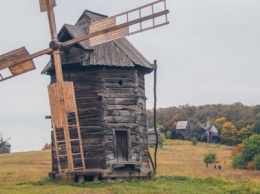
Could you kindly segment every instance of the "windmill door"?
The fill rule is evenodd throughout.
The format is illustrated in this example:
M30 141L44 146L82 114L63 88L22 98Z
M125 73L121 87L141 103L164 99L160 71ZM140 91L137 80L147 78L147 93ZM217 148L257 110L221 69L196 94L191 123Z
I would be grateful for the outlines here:
M116 153L117 161L128 161L128 142L127 131L117 131L115 132L116 138Z

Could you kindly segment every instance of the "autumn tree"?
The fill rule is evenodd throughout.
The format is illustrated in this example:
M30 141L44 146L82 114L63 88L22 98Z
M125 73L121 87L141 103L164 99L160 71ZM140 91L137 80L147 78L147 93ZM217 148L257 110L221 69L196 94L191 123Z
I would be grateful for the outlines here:
M223 126L222 126L220 138L221 142L228 145L235 145L239 142L238 137L238 132L235 126L230 122L224 122Z
M220 131L221 131L223 125L226 121L226 118L224 117L219 117L221 118L217 118L214 123L215 127Z
M231 156L234 156L236 154L241 153L244 147L245 146L241 143L242 144L238 144L233 150L232 149Z
M232 166L235 168L245 168L247 167L249 162L258 162L260 159L258 158L260 154L260 135L255 134L251 136L243 141L243 146L244 144L242 151L235 154L232 159ZM256 165L256 168L258 168L258 165Z
M238 140L241 142L246 139L248 138L253 134L252 127L248 125L249 126L243 127L243 128L239 130L238 135Z

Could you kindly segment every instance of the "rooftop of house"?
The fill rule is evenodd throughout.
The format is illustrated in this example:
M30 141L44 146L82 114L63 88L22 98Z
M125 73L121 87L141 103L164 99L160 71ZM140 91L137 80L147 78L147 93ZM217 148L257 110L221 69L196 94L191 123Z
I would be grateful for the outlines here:
M176 127L176 129L180 130L183 129L187 129L188 125L188 121L178 121Z
M148 134L155 134L154 128L148 128L147 131ZM161 131L158 127L157 129L157 133L160 134L161 134Z

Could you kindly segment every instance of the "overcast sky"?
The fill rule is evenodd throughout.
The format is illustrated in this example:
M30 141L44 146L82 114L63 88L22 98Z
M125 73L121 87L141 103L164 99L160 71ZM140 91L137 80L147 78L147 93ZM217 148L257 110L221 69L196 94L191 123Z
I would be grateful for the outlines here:
M167 6L170 11L169 18L170 24L159 28L128 37L135 47L152 63L156 58L158 65L158 107L167 107L188 104L193 105L216 104L229 104L237 102L241 102L247 105L253 105L260 104L259 76L260 70L260 0L167 0ZM12 152L38 150L42 148L45 142L50 142L50 135L51 127L50 120L45 120L45 115L50 115L47 88L49 77L39 74L50 59L47 55L34 60L37 69L28 73L0 83L0 130L6 138L11 136ZM48 47L50 39L47 15L39 11L39 5L37 0L0 0L0 55L25 45L30 54ZM85 9L111 16L154 1L154 0L56 0L57 4L55 9L57 29L61 28L63 24L74 24L81 15ZM146 76L146 83L147 107L152 109L153 99L153 74Z

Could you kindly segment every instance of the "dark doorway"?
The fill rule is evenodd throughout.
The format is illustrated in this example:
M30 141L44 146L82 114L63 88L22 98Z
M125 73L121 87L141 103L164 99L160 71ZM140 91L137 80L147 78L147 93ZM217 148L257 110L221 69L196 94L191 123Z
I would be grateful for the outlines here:
M127 135L127 131L115 131L116 137L116 153L117 157L116 155L118 161L128 161L128 146Z

